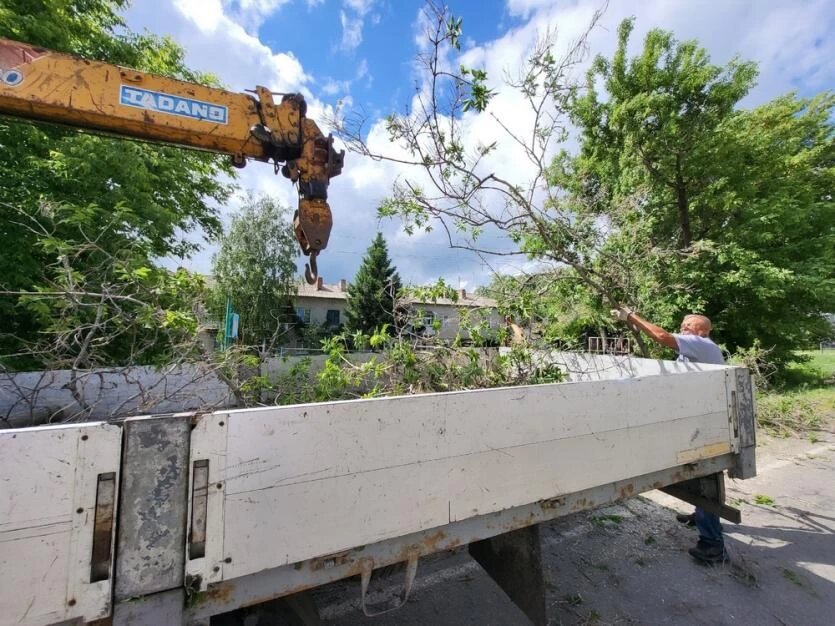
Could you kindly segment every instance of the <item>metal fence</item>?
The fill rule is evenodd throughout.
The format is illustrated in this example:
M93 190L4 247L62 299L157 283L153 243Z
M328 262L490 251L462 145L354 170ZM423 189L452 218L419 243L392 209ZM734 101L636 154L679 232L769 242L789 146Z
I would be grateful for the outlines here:
M595 354L604 354L623 355L630 354L631 350L631 346L629 338L621 337L605 337L596 336L592 337L588 337L588 352Z

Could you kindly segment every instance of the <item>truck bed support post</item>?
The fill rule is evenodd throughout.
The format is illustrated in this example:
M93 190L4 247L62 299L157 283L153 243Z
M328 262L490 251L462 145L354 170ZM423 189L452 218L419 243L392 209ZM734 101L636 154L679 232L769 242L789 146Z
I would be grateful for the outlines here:
M756 423L754 403L754 389L749 370L741 368L734 370L736 382L736 390L732 392L732 416L736 432L739 438L739 447L736 466L729 469L729 477L739 479L746 479L756 476Z
M535 626L546 626L547 618L544 573L541 554L539 525L536 524L490 538L469 544L469 553L502 589L507 595L525 614Z
M724 503L725 499L724 474L722 472L688 480L664 487L661 490L668 494L701 508L733 523L737 524L741 523L741 511Z

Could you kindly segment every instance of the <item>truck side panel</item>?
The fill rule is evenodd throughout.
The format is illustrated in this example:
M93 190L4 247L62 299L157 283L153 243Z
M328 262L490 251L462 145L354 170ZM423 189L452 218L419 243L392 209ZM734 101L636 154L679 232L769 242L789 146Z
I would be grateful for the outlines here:
M88 424L0 431L0 457L3 467L0 483L0 570L3 574L3 583L0 587L0 624L46 624L80 617L87 621L109 616L111 607L113 545L121 447L120 427L99 423Z
M404 554L422 556L454 548L558 517L608 504L656 488L691 478L721 472L734 464L735 455L728 454L638 477L634 477L557 498L451 523L445 526L395 538L294 564L277 567L212 585L209 592L194 594L186 612L184 623L199 625L210 616L244 606L248 606L359 574L367 563L378 569L404 560Z
M731 436L726 379L729 369L719 369L623 380L607 380L252 410L205 416L192 434L192 462L199 460L198 449L213 450L209 464L209 496L206 557L189 563L189 573L210 582L229 579L462 520L729 453L736 445Z

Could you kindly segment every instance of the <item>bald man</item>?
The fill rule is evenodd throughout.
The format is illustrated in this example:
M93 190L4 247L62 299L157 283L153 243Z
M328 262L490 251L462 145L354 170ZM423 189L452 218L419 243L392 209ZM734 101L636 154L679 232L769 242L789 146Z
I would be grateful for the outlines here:
M645 334L654 341L678 352L678 360L698 363L721 364L725 362L720 348L710 339L711 323L707 317L699 314L690 314L685 316L681 323L679 333L670 333L637 315L634 311L625 306L611 311L613 316ZM729 559L725 549L721 524L718 516L697 507L692 515L677 515L678 521L698 528L699 540L695 548L691 548L688 553L701 562L710 563L724 562Z

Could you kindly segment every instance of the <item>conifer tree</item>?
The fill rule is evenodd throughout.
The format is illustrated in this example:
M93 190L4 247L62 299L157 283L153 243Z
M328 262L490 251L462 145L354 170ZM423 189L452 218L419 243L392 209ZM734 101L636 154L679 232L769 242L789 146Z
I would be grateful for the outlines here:
M379 232L368 249L361 265L347 292L346 329L350 332L361 331L368 334L388 323L391 330L394 326L394 311L396 298L401 286L400 277L391 263L385 241Z

